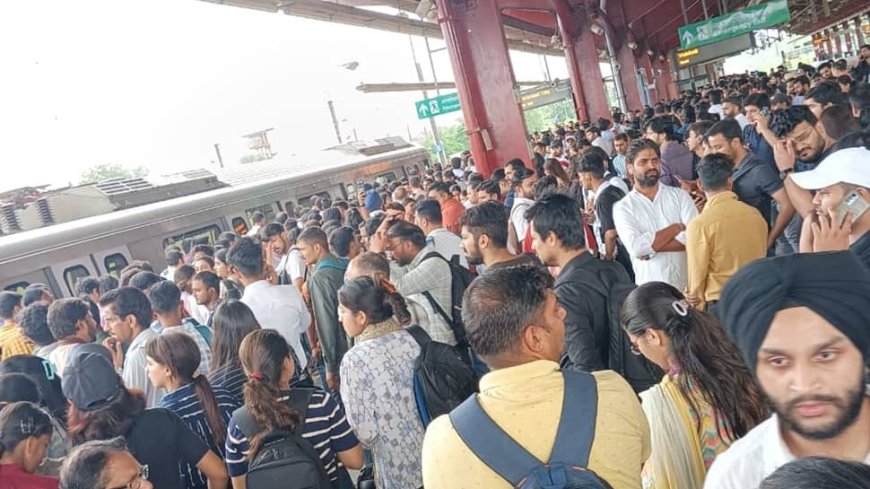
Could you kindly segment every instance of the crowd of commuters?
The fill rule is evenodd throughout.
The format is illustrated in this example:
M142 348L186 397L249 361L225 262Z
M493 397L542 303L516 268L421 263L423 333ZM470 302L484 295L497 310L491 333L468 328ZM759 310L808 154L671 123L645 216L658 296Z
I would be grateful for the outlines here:
M75 298L55 298L44 284L0 295L0 488L137 489L314 487L399 489L522 488L532 477L543 487L579 487L580 480L618 489L870 488L870 211L870 86L870 45L860 63L851 74L840 62L720 79L716 85L640 111L554 127L531 135L532 157L513 159L484 178L468 152L400 180L365 183L349 201L319 197L275 216L253 212L248 229L165 249L165 270L137 260L114 277L82 279ZM458 396L459 377L474 377L477 394Z

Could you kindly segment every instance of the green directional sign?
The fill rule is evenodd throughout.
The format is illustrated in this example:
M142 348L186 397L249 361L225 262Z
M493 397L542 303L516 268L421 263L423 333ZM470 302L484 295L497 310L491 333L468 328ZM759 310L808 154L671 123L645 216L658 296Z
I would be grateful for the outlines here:
M681 48L688 49L714 43L761 29L788 22L790 18L787 0L773 0L761 4L707 20L679 27L678 30Z
M433 98L423 100L415 102L415 107L417 115L419 119L428 119L439 115L457 111L461 109L458 93L453 93Z

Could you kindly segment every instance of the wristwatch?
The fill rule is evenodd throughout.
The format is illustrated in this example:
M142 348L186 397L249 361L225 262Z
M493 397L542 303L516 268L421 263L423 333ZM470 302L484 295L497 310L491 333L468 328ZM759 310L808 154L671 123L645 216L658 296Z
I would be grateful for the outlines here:
M781 180L785 180L789 174L794 172L794 168L787 168L781 171L780 171L779 175Z

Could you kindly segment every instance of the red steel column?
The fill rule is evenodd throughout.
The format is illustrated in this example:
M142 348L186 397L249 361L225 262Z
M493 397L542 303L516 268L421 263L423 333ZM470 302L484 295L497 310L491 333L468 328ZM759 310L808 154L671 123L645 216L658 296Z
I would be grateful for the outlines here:
M578 120L593 121L600 117L611 118L599 63L599 59L594 37L588 26L578 25L577 18L570 4L565 0L552 0L560 33L565 51L566 61L573 91Z
M856 17L854 21L855 25L856 37L856 43L857 45L856 50L860 49L860 46L864 44L864 40L862 28L861 18L863 15Z
M617 54L617 59L620 65L619 74L622 84L628 110L638 110L643 108L642 97L638 88L636 71L638 67L635 53L627 47L627 43L623 43Z
M853 52L853 46L852 35L850 27L848 21L844 21L842 25L842 29L844 33L845 41L845 52Z
M439 20L452 64L472 153L478 171L487 177L496 169L502 167L509 159L520 158L531 168L530 152L523 115L515 94L515 82L498 6L496 0L452 1L437 2L439 13Z

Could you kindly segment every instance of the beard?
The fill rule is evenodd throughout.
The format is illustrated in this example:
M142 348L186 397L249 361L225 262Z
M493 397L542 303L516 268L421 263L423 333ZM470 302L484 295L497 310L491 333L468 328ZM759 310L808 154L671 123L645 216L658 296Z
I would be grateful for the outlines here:
M636 174L635 176L636 181L641 185L645 187L650 187L655 185L659 182L660 174L657 170L651 170L646 172L641 176Z
M833 396L813 395L802 396L792 400L783 405L776 402L772 402L774 410L778 415L784 428L794 432L809 440L827 440L838 436L855 423L859 415L867 393L867 389L862 378L856 387L849 390L843 398L838 398ZM794 413L797 404L810 401L830 403L838 409L838 416L828 424L813 428L802 425Z
M476 265L474 266L480 265L484 263L482 256L479 252L479 250L465 250L465 255L467 262L471 265Z

